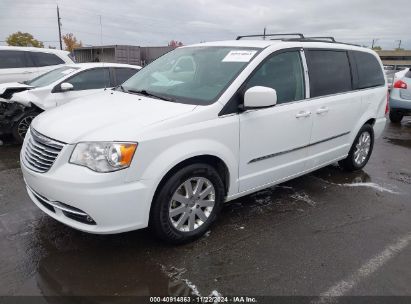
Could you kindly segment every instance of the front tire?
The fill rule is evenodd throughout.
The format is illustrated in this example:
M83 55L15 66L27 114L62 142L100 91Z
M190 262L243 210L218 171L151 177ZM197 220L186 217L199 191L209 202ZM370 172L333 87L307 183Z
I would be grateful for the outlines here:
M354 171L361 170L367 163L372 153L374 142L374 133L373 128L370 124L365 124L359 131L356 137L347 157L343 160L339 161L340 167L347 171Z
M391 122L394 123L400 123L402 121L403 117L403 115L399 113L394 111L390 111L389 116Z
M36 111L27 111L29 112L25 112L23 116L17 121L13 124L12 129L12 134L15 140L19 143L23 143L26 134L30 126L32 121L39 113Z
M224 199L225 194L224 185L221 178L216 170L208 164L192 164L179 170L174 174L161 186L153 202L150 217L150 225L159 238L170 243L177 244L186 243L194 240L202 236L209 228L216 219L221 209Z

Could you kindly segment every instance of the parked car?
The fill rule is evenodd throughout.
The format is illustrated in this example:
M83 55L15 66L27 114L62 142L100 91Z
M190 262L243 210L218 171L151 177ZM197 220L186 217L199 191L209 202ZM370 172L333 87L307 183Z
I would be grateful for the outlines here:
M74 63L68 51L41 48L27 47L0 46L0 83L15 82L23 82L34 78L61 65Z
M114 91L105 91L42 114L35 119L22 147L21 165L29 196L40 209L60 222L83 231L100 234L118 233L150 226L159 237L173 243L187 242L199 237L211 228L224 203L307 173L338 161L343 168L350 171L362 169L370 158L375 140L385 128L387 109L387 88L380 59L374 51L353 45L309 39L301 36L297 39L269 40L241 40L205 43L177 48L148 65ZM190 58L194 65L184 60L184 67L169 69L181 58ZM183 80L180 74L181 70L185 73Z
M0 133L12 133L15 139L19 142L23 142L24 137L32 120L39 114L44 111L67 103L77 98L84 97L94 94L102 89L115 87L121 84L136 73L141 67L132 65L108 63L85 63L79 64L65 65L44 74L25 83L12 83L0 84Z
M389 117L392 123L400 123L404 116L411 115L411 72L409 68L406 72L401 74L403 77L395 81L391 90L389 103L390 107Z

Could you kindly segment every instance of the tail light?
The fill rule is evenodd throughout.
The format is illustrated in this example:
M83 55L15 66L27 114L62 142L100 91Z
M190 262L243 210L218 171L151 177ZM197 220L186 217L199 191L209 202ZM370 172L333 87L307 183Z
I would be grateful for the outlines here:
M399 89L407 89L407 85L404 81L400 80L399 80L395 82L393 87Z
M386 105L385 114L388 114L389 110L389 102L390 94L391 93L387 92L387 98Z

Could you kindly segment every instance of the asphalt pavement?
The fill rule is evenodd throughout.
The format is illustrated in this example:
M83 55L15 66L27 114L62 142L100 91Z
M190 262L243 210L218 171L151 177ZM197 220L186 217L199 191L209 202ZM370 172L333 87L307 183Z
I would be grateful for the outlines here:
M106 236L86 234L65 226L44 214L32 203L26 193L19 165L20 146L11 144L7 137L0 149L0 295L71 296L169 295L173 296L190 295L238 295L313 296L317 297L362 295L375 296L411 296L411 119L406 117L400 126L388 123L382 137L377 140L369 163L361 172L347 173L333 165L294 180L227 203L218 221L206 235L196 242L181 246L166 245L155 239L148 230Z

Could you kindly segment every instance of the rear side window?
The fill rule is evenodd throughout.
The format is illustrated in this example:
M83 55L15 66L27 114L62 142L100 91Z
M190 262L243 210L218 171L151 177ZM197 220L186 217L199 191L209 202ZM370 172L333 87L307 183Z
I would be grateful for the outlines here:
M358 88L361 89L378 86L384 85L385 83L383 72L379 63L376 57L370 53L355 51L353 53L356 63L358 75Z
M26 57L27 52L21 51L13 51L1 50L0 53L0 69L17 68L21 68L33 66L26 61L28 61Z
M263 63L249 80L246 86L246 89L256 86L263 86L275 89L277 93L277 103L279 104L304 99L305 94L304 90L304 76L299 51L292 51L274 55Z
M306 53L307 62L309 74L310 88L311 97L315 97L339 93L346 92L352 90L351 72L347 52L345 51L321 50L308 50Z
M116 85L119 85L123 83L136 73L139 70L127 68L115 68L116 81Z
M88 70L80 73L65 81L73 85L73 89L74 91L94 89L99 89L103 88L110 87L110 79L109 72L108 68L95 68L97 69Z
M40 67L43 66L49 66L63 64L65 63L62 59L57 56L58 55L48 53L32 52L32 56L36 65Z

